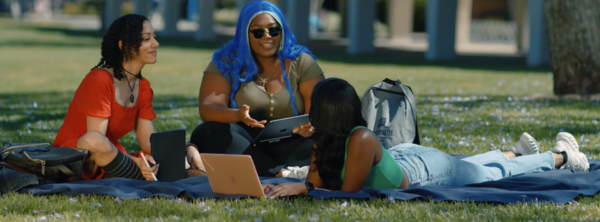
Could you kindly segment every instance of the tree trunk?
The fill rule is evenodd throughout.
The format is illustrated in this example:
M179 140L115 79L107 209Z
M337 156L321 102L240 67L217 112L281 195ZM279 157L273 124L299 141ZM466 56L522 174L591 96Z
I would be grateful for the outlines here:
M554 92L556 95L577 94L584 96L600 93L600 0L544 0L544 7L551 63L554 79Z

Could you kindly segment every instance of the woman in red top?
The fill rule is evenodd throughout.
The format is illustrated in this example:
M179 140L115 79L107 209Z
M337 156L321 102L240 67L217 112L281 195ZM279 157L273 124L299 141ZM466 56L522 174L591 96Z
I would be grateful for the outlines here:
M156 64L158 43L153 29L146 17L139 15L126 15L119 18L112 23L102 42L102 57L99 64L87 74L78 88L70 105L63 124L60 128L54 142L54 146L61 147L75 147L87 149L90 155L83 174L83 179L98 179L108 176L152 180L159 165L149 168L138 155L126 155L126 151L118 141L123 136L134 129L142 152L150 155L150 136L154 131L152 121L156 116L151 102L153 94L149 81L141 76L141 69L147 64ZM154 163L153 158L148 155L148 161Z

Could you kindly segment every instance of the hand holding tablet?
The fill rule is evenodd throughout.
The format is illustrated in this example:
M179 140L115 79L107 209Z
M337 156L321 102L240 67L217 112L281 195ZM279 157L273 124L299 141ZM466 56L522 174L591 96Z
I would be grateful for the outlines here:
M292 137L297 129L311 123L309 123L309 119L307 114L296 116L286 118L278 119L270 121L257 137L255 139L253 143L254 144L266 142L270 143L277 142L283 139ZM307 132L312 128L305 127L305 129ZM306 131L304 135L306 138Z
M297 128L295 128L293 132L298 134L304 137L311 137L314 132L314 128L310 122L309 122L305 124L304 124Z

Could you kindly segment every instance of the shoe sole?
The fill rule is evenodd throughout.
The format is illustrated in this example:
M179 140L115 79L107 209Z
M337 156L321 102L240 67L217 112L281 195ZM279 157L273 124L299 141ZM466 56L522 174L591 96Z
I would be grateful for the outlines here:
M588 170L589 168L589 163L587 158L586 155L580 152L581 153L578 153L579 158L583 160L583 164L582 169L576 170L577 171L583 172Z

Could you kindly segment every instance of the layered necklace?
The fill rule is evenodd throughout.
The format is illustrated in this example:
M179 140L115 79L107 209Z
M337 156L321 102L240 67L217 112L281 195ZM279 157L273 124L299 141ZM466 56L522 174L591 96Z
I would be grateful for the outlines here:
M261 84L263 89L266 91L266 84L274 72L276 68L279 63L280 60L278 59L275 64L274 68L273 68L271 73L265 78L260 77L260 75L257 75L258 79L259 77L259 81Z
M135 77L133 81L133 86L131 86L128 80L126 80L129 88L130 88L131 92L131 94L129 98L131 103L133 104L135 99L133 92L135 87L136 81L138 77L139 76L132 73L125 69L123 69L126 73L131 75Z

